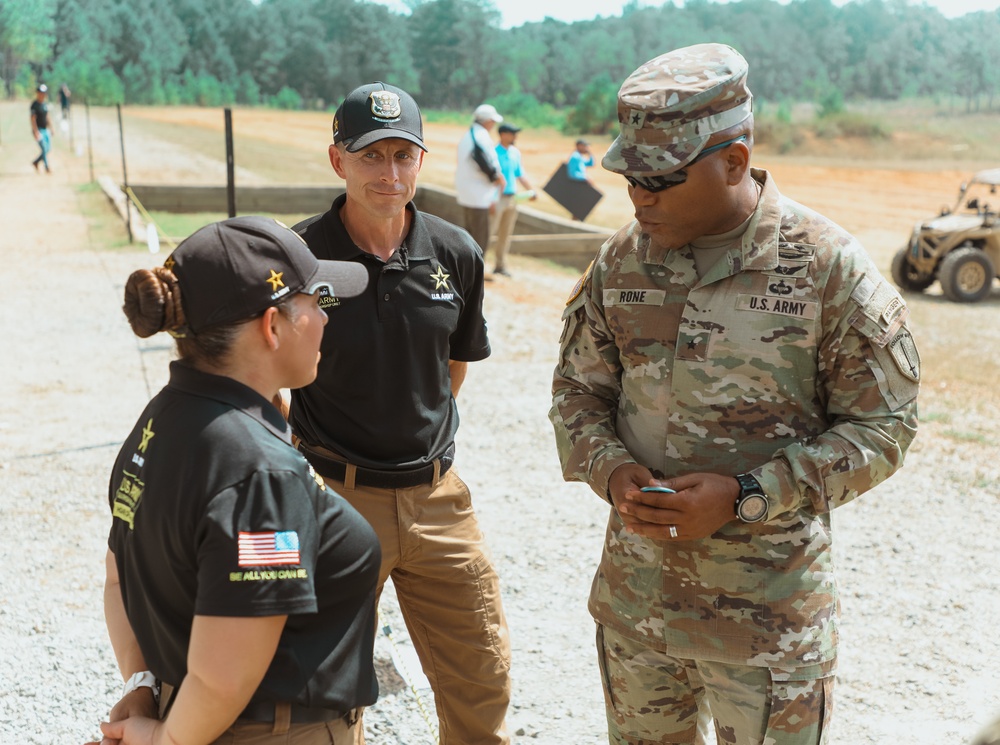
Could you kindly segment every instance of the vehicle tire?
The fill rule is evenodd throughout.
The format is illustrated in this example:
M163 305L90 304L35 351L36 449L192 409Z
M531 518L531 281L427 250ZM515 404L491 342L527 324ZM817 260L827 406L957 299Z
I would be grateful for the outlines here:
M945 297L954 302L972 303L984 299L991 291L996 271L991 260L982 250L972 247L962 247L952 251L941 261L938 272L938 278Z
M891 274L894 281L901 290L911 292L922 292L932 285L935 279L934 275L924 276L916 272L906 259L909 253L908 247L903 247L894 255L891 266Z

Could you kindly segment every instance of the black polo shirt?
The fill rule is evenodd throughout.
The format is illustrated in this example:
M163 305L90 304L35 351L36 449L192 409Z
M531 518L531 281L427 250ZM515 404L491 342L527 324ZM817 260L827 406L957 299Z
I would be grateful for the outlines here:
M344 710L373 703L378 695L373 660L376 585L381 551L372 528L345 500L325 488L302 456L290 446L290 430L278 411L255 391L229 378L210 375L174 361L168 385L150 401L119 453L111 478L109 495L113 516L108 545L115 555L126 613L150 671L175 687L183 680L194 615L250 617L289 614L275 657L253 699Z
M482 309L484 290L484 262L480 249L468 233L439 218L416 210L412 202L406 206L412 217L410 230L402 246L386 261L361 250L348 235L339 215L346 198L345 194L334 201L330 211L294 226L318 258L357 261L369 270L369 286L363 295L342 301L327 297L321 303L331 318L324 331L318 377L312 385L292 392L291 419L294 431L306 444L321 445L336 451L356 465L384 470L418 468L443 455L452 444L459 425L457 406L451 394L448 360L475 361L489 357L490 349Z

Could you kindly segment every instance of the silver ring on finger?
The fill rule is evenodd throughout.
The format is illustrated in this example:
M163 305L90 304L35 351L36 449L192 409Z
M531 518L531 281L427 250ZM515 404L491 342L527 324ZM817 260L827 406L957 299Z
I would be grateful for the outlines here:
M669 534L671 538L677 538L678 534L676 525L670 525L668 526L669 532Z

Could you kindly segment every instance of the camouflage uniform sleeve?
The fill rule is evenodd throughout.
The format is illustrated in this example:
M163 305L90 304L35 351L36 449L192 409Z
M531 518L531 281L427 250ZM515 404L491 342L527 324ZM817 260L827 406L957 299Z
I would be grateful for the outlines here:
M901 467L904 455L916 433L919 378L919 357L907 324L908 310L895 288L873 270L864 274L858 283L841 291L851 293L846 303L830 303L836 311L818 353L818 394L826 399L826 410L831 426L817 437L784 447L767 463L754 471L772 504L768 519L804 507L820 515L846 503L888 478Z
M604 320L600 289L595 281L592 264L572 294L563 314L564 327L560 341L560 351L552 386L553 402L549 415L554 428L558 453L565 480L587 482L597 494L609 502L608 482L613 471L621 464L635 463L616 433L615 420L621 393L621 367L617 348Z

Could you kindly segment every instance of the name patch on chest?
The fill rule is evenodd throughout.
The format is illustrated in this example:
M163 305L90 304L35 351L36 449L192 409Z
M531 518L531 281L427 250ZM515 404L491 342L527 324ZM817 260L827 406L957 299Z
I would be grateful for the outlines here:
M744 310L792 316L805 319L814 319L816 315L817 303L766 296L744 294L739 296L737 300L737 309Z
M666 290L640 289L604 289L604 306L625 305L635 304L659 306L663 304L666 294Z

